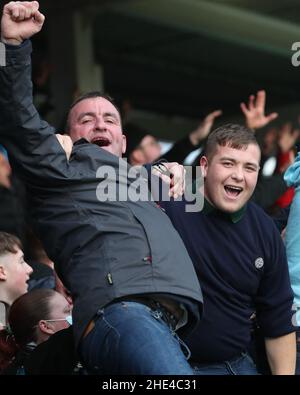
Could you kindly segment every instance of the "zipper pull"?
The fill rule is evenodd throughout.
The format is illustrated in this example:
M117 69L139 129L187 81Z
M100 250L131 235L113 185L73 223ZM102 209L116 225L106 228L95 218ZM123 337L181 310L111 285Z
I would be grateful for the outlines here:
M111 273L108 273L107 276L108 282L111 286L113 283L113 281Z

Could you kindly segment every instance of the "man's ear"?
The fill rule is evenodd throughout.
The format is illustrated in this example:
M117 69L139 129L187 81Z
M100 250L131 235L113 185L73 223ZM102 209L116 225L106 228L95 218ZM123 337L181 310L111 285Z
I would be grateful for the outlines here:
M48 335L51 335L55 333L55 332L51 323L50 323L45 320L40 320L38 324L38 327L42 333L44 333Z
M6 271L4 266L2 265L0 265L0 281L6 281L7 277Z
M206 156L202 156L200 159L200 164L202 175L205 178L207 174L208 166L208 160Z

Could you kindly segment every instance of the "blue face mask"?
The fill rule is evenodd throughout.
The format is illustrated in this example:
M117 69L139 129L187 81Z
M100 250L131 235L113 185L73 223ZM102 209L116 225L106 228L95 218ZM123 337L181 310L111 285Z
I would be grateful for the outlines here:
M67 321L70 326L71 326L73 322L72 319L72 315L69 315L64 318L56 319L49 319L44 321L50 322L63 321Z

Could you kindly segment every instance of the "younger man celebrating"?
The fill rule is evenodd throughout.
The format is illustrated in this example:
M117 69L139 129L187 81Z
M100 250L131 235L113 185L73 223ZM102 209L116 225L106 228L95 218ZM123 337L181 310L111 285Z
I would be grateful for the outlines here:
M229 124L215 130L208 137L205 153L200 162L204 178L204 190L205 204L202 212L190 213L185 211L185 202L166 203L162 204L182 238L193 262L202 287L205 307L202 321L190 337L188 342L192 355L192 363L197 374L256 374L255 366L246 352L249 346L255 314L265 340L267 356L273 374L294 374L296 349L294 329L292 325L292 312L293 294L291 288L285 251L280 235L272 220L257 206L249 201L257 182L260 158L260 150L255 138L253 131L242 126Z

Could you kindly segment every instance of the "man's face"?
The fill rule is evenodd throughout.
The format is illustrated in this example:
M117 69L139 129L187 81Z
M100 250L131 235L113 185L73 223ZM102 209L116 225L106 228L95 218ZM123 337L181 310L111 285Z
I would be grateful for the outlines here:
M143 154L144 158L144 163L151 163L153 162L161 156L161 147L159 143L156 138L151 135L146 135L142 140L138 148L139 149L140 149Z
M5 283L0 282L0 286L5 284L5 287L8 301L12 303L15 299L24 294L28 291L28 286L27 282L33 270L24 260L24 255L22 251L16 245L16 253L6 253L0 257L0 279L5 281Z
M260 154L260 148L255 144L249 144L247 149L235 149L228 146L217 146L215 153L211 155L209 160L206 156L202 157L200 162L205 180L204 186L205 196L212 205L223 211L232 213L237 211L245 205L253 193L256 186L259 168Z
M121 157L126 149L126 137L122 134L121 121L119 113L113 104L104 98L100 97L85 99L74 106L70 112L69 121L69 133L72 140L74 142L84 137L88 141L97 145L103 149L117 156Z

